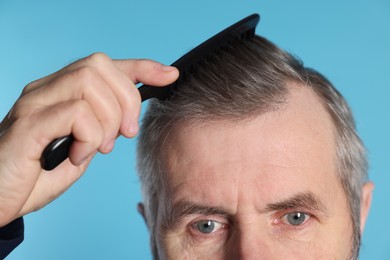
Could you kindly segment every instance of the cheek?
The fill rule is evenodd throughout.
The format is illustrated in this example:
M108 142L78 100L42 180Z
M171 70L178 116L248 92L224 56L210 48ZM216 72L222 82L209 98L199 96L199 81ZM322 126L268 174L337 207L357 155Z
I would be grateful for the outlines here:
M336 216L327 223L318 223L318 224L315 230L311 230L308 236L295 236L289 242L285 247L287 252L294 252L298 255L303 256L295 259L339 259L343 260L351 258L353 228L348 213L338 216Z
M272 230L272 232L268 233L268 244L271 254L271 259L277 258L284 259L339 259L343 260L347 259L351 251L351 236L352 230L348 225L341 227L331 220L325 223L321 223L314 219L311 223L301 230Z
M349 237L343 240L336 237L322 237L320 236L310 241L302 241L298 239L292 241L291 239L290 243L279 244L281 247L277 251L280 253L279 256L284 256L283 259L327 259L335 259L346 260L350 255L351 249L350 243L345 241L349 241Z

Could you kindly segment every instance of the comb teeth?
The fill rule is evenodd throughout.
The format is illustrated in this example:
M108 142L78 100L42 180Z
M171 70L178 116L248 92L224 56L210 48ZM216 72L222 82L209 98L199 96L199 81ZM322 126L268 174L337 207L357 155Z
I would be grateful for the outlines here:
M255 29L252 29L248 30L245 34L245 39L252 39L254 37L255 33Z
M174 89L179 81L184 80L194 72L195 68L201 66L207 58L221 50L226 50L228 46L234 44L232 42L249 40L253 38L255 34L255 29L261 17L257 14L253 14L243 19L215 35L196 47L173 63L172 66L177 67L180 73L179 79L176 82L164 87L155 87L147 85L144 85L139 88L143 102L144 101L150 98L156 98L163 101L169 99L174 92Z
M204 55L199 54L198 59L198 61L191 64L185 69L181 71L180 69L180 77L178 81L184 81L188 79L188 76L194 74L198 67L201 67L211 55L214 55L219 53L223 51L227 51L229 47L239 41L245 41L249 40L253 38L255 34L255 28L251 28L246 31L243 31L236 37L227 38L226 42L221 43L219 46L213 46L208 52L203 54ZM171 96L174 92L174 88L176 87L176 83L172 84L171 85ZM176 66L176 62L172 64L172 66ZM203 44L207 44L207 41L204 43ZM183 58L185 57L184 55Z

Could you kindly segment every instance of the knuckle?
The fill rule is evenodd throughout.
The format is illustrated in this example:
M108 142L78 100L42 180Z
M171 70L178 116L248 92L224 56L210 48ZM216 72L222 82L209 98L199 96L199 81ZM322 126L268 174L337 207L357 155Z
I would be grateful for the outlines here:
M87 101L80 99L81 100L77 100L73 101L73 103L74 113L78 116L82 118L85 117L90 116L91 110L89 105Z
M113 121L118 123L119 124L121 120L122 116L121 117L122 111L122 110L119 104L116 104L115 107L115 109L110 117L114 120Z
M85 132L83 136L84 141L94 144L95 147L97 147L101 141L101 129L95 125L94 120L95 117L88 102L84 100L76 100L72 102L73 115L74 114L76 115L75 120L75 124Z
M11 109L8 115L9 118L17 119L26 117L30 117L34 112L36 112L30 105L28 101L27 102L28 99L23 96L16 101L14 105Z
M87 87L95 84L97 80L98 76L96 71L92 67L86 66L78 69L73 72L73 76L75 79L76 80L81 83L83 87Z
M135 62L136 67L143 67L147 66L153 62L149 59L136 59Z
M107 63L112 61L110 57L104 53L100 52L95 52L97 53L94 53L87 58L87 63L91 64L91 66L95 66L97 67L104 66L104 64L108 64Z
M23 95L29 92L35 87L36 83L36 81L34 81L29 83L23 88L22 92L22 96Z
M122 121L122 114L120 109L119 106L116 110L111 113L107 113L107 115L105 115L105 119L101 122L103 126L105 132L105 136L108 138L112 138L112 137L116 136L119 131L120 126Z
M134 103L137 104L141 103L142 100L141 95L137 88L136 87L132 87L131 89L130 87L131 98L132 98Z

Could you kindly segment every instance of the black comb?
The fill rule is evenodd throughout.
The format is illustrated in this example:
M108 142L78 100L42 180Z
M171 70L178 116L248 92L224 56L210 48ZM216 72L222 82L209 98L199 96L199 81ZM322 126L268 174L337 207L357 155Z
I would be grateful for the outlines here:
M202 62L208 56L230 45L234 42L242 40L248 40L254 38L255 30L260 18L259 14L253 14L245 18L222 31L196 47L176 61L171 65L178 69L180 73L178 80L172 84L162 87L155 87L147 85L144 85L138 88L142 101L152 98L156 98L162 101L167 100L174 94L177 83L187 76L186 75L191 73L195 67L199 66ZM41 165L44 170L52 170L64 161L68 157L70 147L74 139L73 135L69 135L54 140L44 150L41 157Z

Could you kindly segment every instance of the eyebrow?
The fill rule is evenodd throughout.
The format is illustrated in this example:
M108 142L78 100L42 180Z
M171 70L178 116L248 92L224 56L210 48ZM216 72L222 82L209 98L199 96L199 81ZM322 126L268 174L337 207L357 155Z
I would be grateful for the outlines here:
M324 204L314 193L310 192L305 192L303 193L299 193L279 202L268 204L266 207L266 211L279 211L295 209L309 210L318 211L322 212L326 214L327 212L326 206Z
M180 200L174 204L171 212L165 222L165 227L175 227L178 223L178 222L182 217L194 214L199 214L207 216L210 215L218 215L228 219L232 219L233 215L230 211L220 207L214 207L200 204L196 203L186 200ZM327 211L326 207L318 197L314 193L310 192L304 192L302 193L298 193L284 200L274 203L267 204L264 212L277 211L282 211L295 209L296 210L305 210L318 211L323 213L326 215Z
M225 209L218 207L213 207L196 203L186 200L181 200L174 204L171 213L166 222L166 226L173 227L178 224L178 220L185 216L196 214L206 215L218 215L231 220L232 214Z

